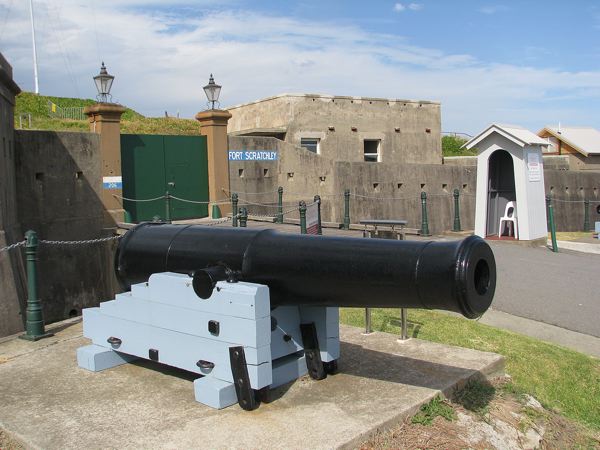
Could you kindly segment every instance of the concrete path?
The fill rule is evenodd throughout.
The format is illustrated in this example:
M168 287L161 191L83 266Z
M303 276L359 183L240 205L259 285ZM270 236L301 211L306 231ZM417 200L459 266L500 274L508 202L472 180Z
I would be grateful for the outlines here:
M481 323L532 337L568 348L600 359L600 338L577 332L568 330L567 329L520 317L492 309L489 309L478 321Z
M274 391L273 401L251 412L242 411L237 405L218 411L195 402L192 384L195 375L148 362L135 362L97 373L88 372L77 367L75 350L88 342L81 334L81 322L54 325L56 336L33 343L10 338L0 344L0 427L24 443L27 448L59 449L134 448L194 449L219 448L246 449L250 448L323 449L354 447L377 430L384 429L398 423L442 390L447 394L473 376L500 375L504 369L504 359L499 355L437 344L415 339L400 343L394 335L380 333L364 336L359 328L341 327L342 344L339 373L319 382L304 378Z
M533 248L499 242L490 242L496 258L498 278L496 293L492 308L514 315L542 322L600 338L600 255L577 252L563 251L554 253L543 247Z

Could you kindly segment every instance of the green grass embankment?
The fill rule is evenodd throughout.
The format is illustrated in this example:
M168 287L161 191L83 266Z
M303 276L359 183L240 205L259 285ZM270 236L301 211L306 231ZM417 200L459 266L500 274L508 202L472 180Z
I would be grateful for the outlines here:
M27 92L23 92L17 96L15 108L15 128L19 129L19 115L26 114L31 114L31 129L40 130L89 132L89 124L87 120L61 119L52 115L47 103L50 101L63 108L72 107L83 107L95 104L97 100L59 97L37 95ZM192 119L162 118L148 118L131 109L127 108L121 119L121 132L127 134L157 134L180 135L199 135L199 123ZM22 116L21 121L24 129L30 129L28 119Z
M527 393L537 398L543 405L596 430L600 430L600 360L585 355L577 352L512 332L499 329L473 321L433 311L417 310L409 310L408 315L410 336L435 342L502 354L506 359L506 371L512 378L512 388L518 393ZM400 334L399 310L372 309L372 330ZM341 308L340 315L342 323L360 327L364 327L364 309Z

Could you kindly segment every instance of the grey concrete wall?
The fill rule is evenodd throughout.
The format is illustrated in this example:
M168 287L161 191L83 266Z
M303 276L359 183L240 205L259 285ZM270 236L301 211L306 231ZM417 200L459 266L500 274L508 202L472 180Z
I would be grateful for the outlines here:
M352 163L337 162L336 167L336 180L338 193L346 188L352 190L350 214L352 223L357 223L362 219L390 219L407 220L409 228L421 228L421 191L426 192L430 233L439 233L453 227L454 208L453 189L459 189L459 202L461 213L461 224L463 229L472 229L474 225L474 196L476 184L476 169L471 167L435 165L416 165ZM336 213L336 220L341 221L343 217L343 210L339 209Z
M238 192L240 197L258 203L276 204L278 185L284 188L284 210L295 208L300 200L311 202L317 193L322 199L322 216L325 221L342 222L344 210L343 192L347 188L351 190L351 218L353 222L369 218L406 219L410 227L419 229L421 222L420 192L425 191L430 195L429 206L430 231L439 232L451 228L454 214L452 190L457 187L462 194L460 202L464 228L473 228L474 207L475 171L473 167L457 167L437 165L420 165L353 162L335 162L273 138L257 137L229 137L230 149L267 150L277 150L279 154L278 162L254 162L230 161L231 192ZM266 206L248 205L249 211L261 214L275 215L277 209ZM270 176L264 177L266 168ZM286 216L296 218L297 213Z
M275 215L278 196L277 190L280 185L284 188L284 210L290 210L297 206L299 201L312 202L314 195L318 194L323 196L322 211L328 211L331 203L327 200L333 191L334 186L333 163L329 160L325 159L306 150L271 137L237 137L229 136L229 148L239 150L272 150L278 152L278 161L230 161L230 184L232 192L238 192L240 198L255 203L270 204L270 206L264 206L248 204L247 209L254 214ZM294 212L287 216L294 218L298 215Z
M320 138L320 156L333 160L356 162L364 162L364 152L363 141L367 139L381 139L381 161L387 163L412 163L435 164L441 163L441 125L440 104L436 102L301 94L293 95L284 94L255 102L227 108L232 115L227 128L230 133L260 129L286 129L285 142L298 146L302 137Z
M578 153L568 154L569 164L570 170L583 170L581 171L589 170L600 171L600 155L595 155L585 156Z
M274 216L276 212L277 186L284 187L284 209L296 208L299 200L311 201L315 194L322 195L322 220L342 222L344 209L343 191L349 188L352 194L350 205L351 222L358 223L361 218L406 219L410 228L421 227L421 206L420 197L422 190L428 194L428 215L430 232L437 233L452 229L454 214L453 189L459 189L459 200L462 229L473 229L475 212L476 166L471 165L477 157L458 159L458 163L444 161L445 165L375 163L355 162L335 162L274 138L260 137L229 137L230 149L265 150L277 150L280 158L275 162L252 162L230 161L231 191L239 194L240 198L255 203L271 204L270 206L246 205L252 213ZM599 200L600 182L600 172L567 171L546 168L545 172L546 192L552 191L557 199L575 200L582 199ZM557 230L565 231L580 230L583 224L583 203L556 202ZM548 164L545 157L546 167L564 167L564 158L554 164ZM590 221L599 220L593 206L590 210ZM298 217L296 213L287 217Z
M15 96L20 90L12 79L12 68L0 53L0 248L24 239L18 222L17 211L14 151L14 121L13 117L15 100ZM25 296L25 283L21 250L0 253L0 337L23 331L23 319Z
M589 212L591 229L593 229L595 221L600 221L600 214L595 210L600 204L600 172L582 171L548 170L544 170L544 177L546 194L550 194L553 199L554 213L558 231L583 231L585 209L584 200L590 200Z
M91 239L111 235L111 230L102 229L104 208L100 198L101 186L101 162L99 150L99 134L39 131L16 131L15 136L16 169L18 191L19 219L23 230L31 229L36 231L42 240L76 240ZM41 245L39 255L39 294L42 301L46 322L52 322L80 313L82 308L96 305L101 301L111 298L113 290L112 248L114 244L103 243L83 246L59 246Z

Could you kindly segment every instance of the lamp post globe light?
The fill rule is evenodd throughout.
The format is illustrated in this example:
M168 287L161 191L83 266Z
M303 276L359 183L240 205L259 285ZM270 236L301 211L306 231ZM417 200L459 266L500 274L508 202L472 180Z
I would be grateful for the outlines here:
M213 74L211 74L209 79L209 83L203 88L208 100L211 105L211 109L215 109L215 103L218 103L218 99L220 94L221 89L221 85L216 84L213 77Z
M105 66L104 62L102 62L100 73L94 77L94 82L95 82L98 93L97 99L102 103L106 103L109 97L113 97L110 94L111 87L115 76L109 74Z

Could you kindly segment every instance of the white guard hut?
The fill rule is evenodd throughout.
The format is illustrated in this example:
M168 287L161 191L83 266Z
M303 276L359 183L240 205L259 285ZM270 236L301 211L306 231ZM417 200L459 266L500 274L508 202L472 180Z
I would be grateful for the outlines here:
M475 234L484 238L491 237L506 239L509 234L511 239L530 240L546 238L547 230L542 148L549 143L523 127L492 124L464 145L469 149L476 147L478 150Z

